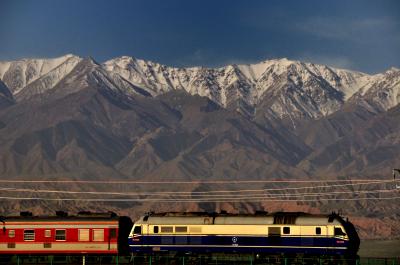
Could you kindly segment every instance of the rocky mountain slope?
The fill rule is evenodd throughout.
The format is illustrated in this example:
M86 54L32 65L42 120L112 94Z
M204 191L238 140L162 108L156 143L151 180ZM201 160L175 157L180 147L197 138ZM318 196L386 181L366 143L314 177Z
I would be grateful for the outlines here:
M58 179L63 178L86 179L112 179L170 180L223 179L229 180L258 179L317 179L321 180L343 178L390 178L390 169L400 165L400 122L399 110L400 70L393 68L383 73L374 75L285 59L270 60L251 65L230 65L216 69L199 67L177 68L128 57L116 58L101 64L90 58L80 58L71 54L53 59L27 59L0 63L0 175L2 179ZM354 213L364 216L365 210L379 208L375 216L386 216L391 226L400 215L396 207L373 201L362 207L355 202L349 208ZM330 210L335 204L317 205L298 204L287 206L293 210ZM279 206L244 203L237 206L242 210L270 209ZM219 208L211 204L194 204L189 207L195 210ZM137 209L158 208L157 204L137 204ZM176 205L172 209L181 210L182 205ZM4 212L14 209L8 204ZM190 192L199 187L190 187Z

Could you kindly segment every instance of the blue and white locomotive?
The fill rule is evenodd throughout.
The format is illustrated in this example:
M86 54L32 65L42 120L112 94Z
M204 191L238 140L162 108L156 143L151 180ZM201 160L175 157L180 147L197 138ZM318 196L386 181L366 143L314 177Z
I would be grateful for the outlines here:
M269 214L265 213L248 215L238 214L176 213L169 213L147 214L135 222L129 237L130 250L135 253L149 253L161 251L169 251L191 253L202 253L206 252L268 254L299 254L356 256L360 242L357 232L352 224L336 214L324 215L318 215L303 213L278 212Z

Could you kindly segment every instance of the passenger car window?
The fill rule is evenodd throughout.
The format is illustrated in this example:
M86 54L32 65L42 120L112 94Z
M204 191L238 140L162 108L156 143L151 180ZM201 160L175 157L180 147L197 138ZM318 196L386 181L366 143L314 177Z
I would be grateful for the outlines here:
M24 241L34 241L35 239L35 231L33 230L24 230Z
M104 230L102 229L93 229L93 241L104 241Z
M9 238L14 238L15 236L15 230L9 230L8 234Z
M315 233L318 235L322 234L321 233L321 228L320 227L316 227Z
M63 241L66 240L66 230L56 230L55 233L55 240Z
M155 233L159 233L159 226L154 226L153 231Z
M44 236L47 237L51 237L51 230L45 230Z
M89 241L89 229L79 229L78 232L78 240L81 241Z

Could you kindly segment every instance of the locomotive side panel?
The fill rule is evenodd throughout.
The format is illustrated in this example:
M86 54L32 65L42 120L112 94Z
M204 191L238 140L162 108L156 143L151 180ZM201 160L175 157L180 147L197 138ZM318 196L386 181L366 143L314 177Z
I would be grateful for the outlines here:
M142 217L134 226L129 238L130 248L134 252L170 251L193 252L233 252L278 253L328 254L343 255L348 253L350 240L339 220L332 218L317 216L314 222L312 216L308 215L307 218L303 218L299 224L294 222L295 218L286 218L290 224L282 222L284 224L272 224L268 221L263 224L258 217L254 224L251 216L238 218L229 221L229 217L224 217L224 222L215 222L218 218L212 218L213 221L200 225L196 218L183 216L180 220L176 215L172 218L166 217L157 217L153 219L149 217ZM286 219L280 217L279 222Z

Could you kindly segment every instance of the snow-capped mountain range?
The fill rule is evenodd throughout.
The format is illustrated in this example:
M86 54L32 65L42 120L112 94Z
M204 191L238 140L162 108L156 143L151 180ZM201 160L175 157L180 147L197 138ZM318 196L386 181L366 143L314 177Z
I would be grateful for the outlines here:
M190 94L204 96L225 108L234 109L251 116L256 113L260 105L278 118L307 118L316 119L335 112L347 102L357 102L367 106L374 111L386 110L397 105L400 100L400 69L393 68L383 73L372 75L359 72L310 63L281 59L269 60L254 64L229 65L218 68L193 67L185 68L170 67L157 63L125 56L109 60L100 64L90 58L85 59L69 54L58 58L48 59L24 59L16 61L0 61L0 80L6 85L16 101L22 101L47 92L60 93L54 90L64 90L62 94L71 93L87 85L95 84L128 96L142 95L154 97L172 90L184 90ZM74 83L78 79L80 83Z
M230 65L218 68L191 67L187 68L170 67L156 63L124 56L100 63L91 58L82 58L70 54L54 59L25 59L0 63L0 177L7 179L72 179L93 180L97 179L168 180L225 180L312 179L324 180L342 178L387 179L393 167L400 165L400 70L393 68L385 72L373 75L321 65L283 59L269 60L254 64ZM381 211L386 223L378 223L378 227L399 227L392 225L400 218L397 205L374 199L378 194L371 194L369 203L361 207L358 202L346 201L346 210L363 216ZM337 206L337 201L329 201L330 205L321 205L322 211ZM369 235L371 230L378 235L384 234L378 229L365 229L364 235ZM192 192L204 191L206 186L194 185ZM17 205L3 204L4 209L21 208ZM398 228L390 232L392 236L400 235ZM151 205L143 204L140 209L152 209ZM242 205L248 210L255 205Z

